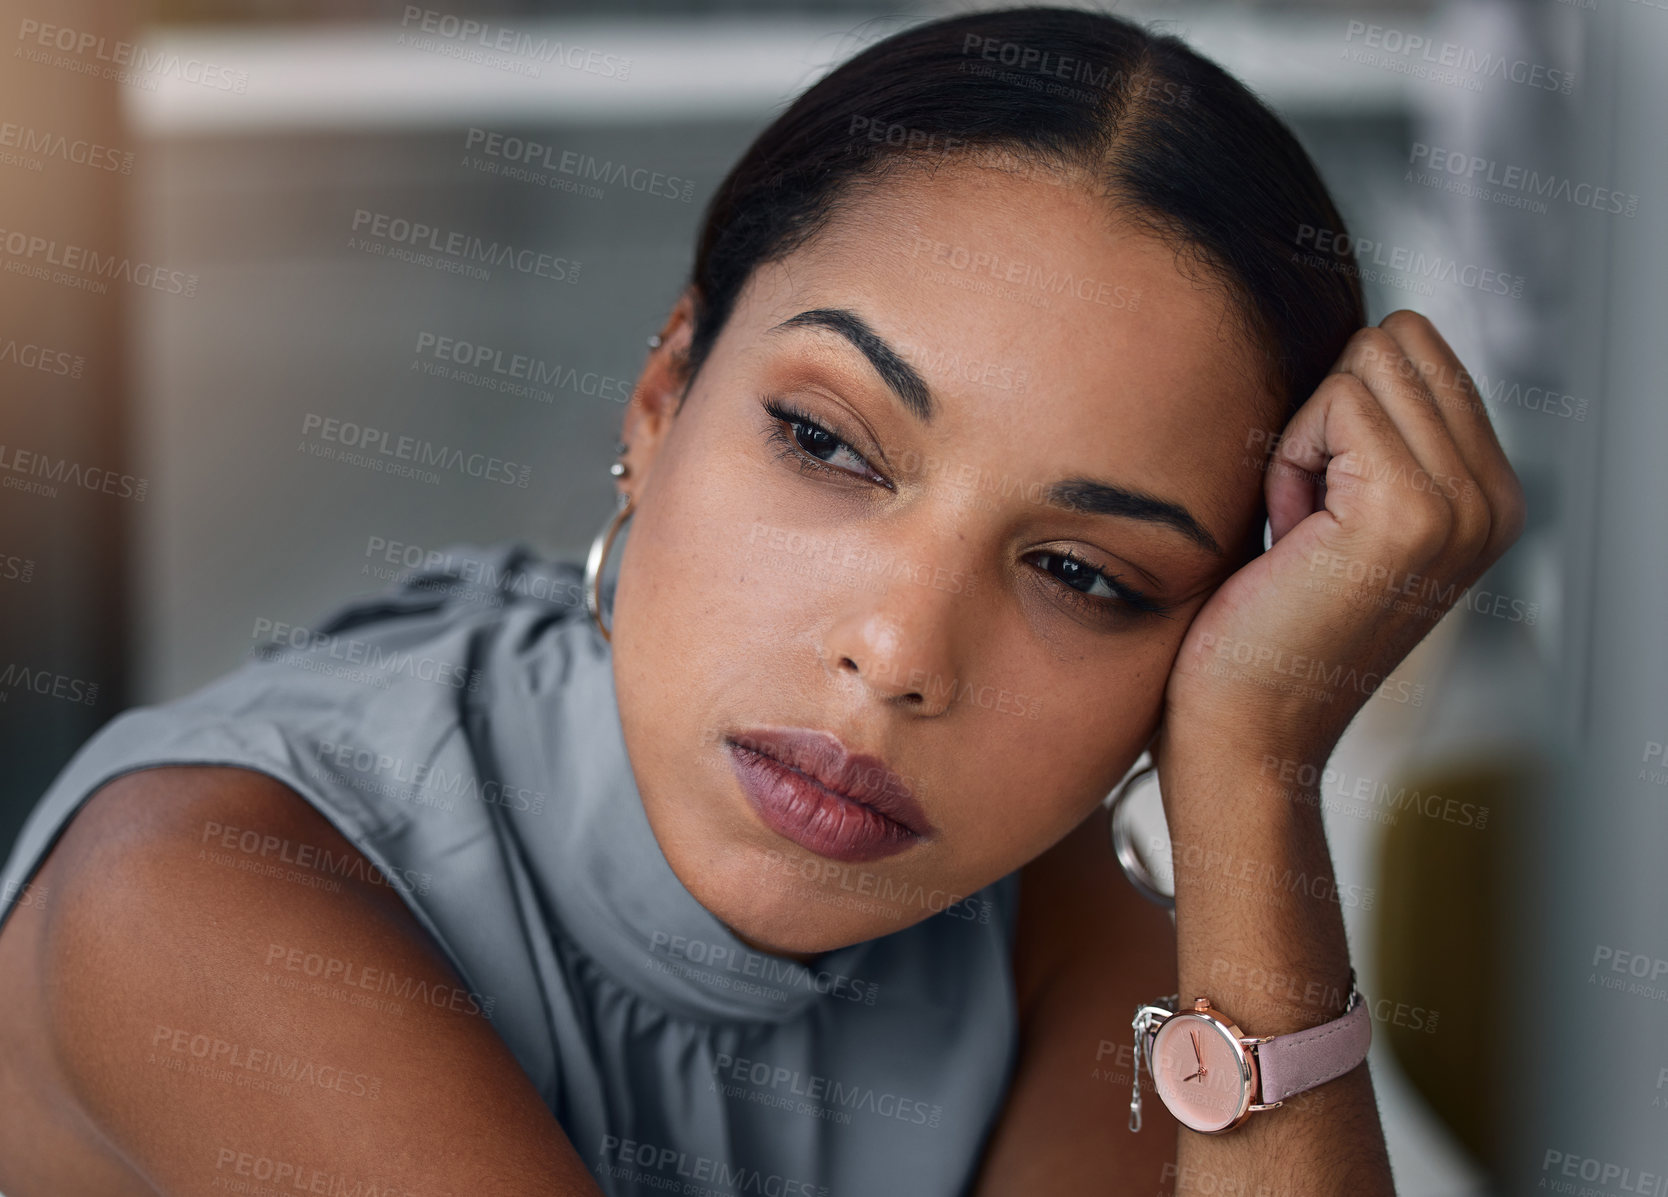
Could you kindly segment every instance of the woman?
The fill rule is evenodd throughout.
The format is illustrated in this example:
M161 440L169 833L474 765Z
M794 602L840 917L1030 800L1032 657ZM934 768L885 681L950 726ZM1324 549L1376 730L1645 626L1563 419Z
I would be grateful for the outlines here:
M1522 494L1453 353L1424 318L1400 311L1367 328L1354 276L1311 251L1344 226L1302 149L1244 88L1182 46L1105 15L1034 7L960 17L907 30L863 52L809 90L750 147L710 203L690 283L650 345L613 469L623 506L584 570L512 549L457 553L315 628L277 629L275 651L183 701L122 716L81 751L36 810L2 878L16 896L1 934L1 1187L7 1193L1071 1193L1392 1191L1319 807L1289 789L1444 610L1386 600L1409 576L1468 586L1520 533ZM1178 863L1174 928L1114 868L1103 799L1150 748ZM1204 996L1229 1019L1145 1011L1153 1042L1135 1052L1130 1012L1166 993ZM1264 1038L1259 1077L1216 1062L1240 1034ZM1159 1070L1134 1132L1126 1095L1137 1063Z

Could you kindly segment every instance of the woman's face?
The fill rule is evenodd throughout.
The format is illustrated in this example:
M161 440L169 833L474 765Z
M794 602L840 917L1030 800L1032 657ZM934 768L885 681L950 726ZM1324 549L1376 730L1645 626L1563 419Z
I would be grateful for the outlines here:
M640 385L626 430L634 507L612 612L614 667L624 734L647 815L668 861L691 893L749 944L801 958L896 930L952 905L951 918L978 915L957 902L1054 846L1105 797L1158 730L1166 679L1190 619L1261 537L1257 431L1271 432L1272 399L1219 289L1186 277L1169 247L1111 222L1106 204L1081 186L963 164L901 172L853 200L815 241L751 278L679 411L669 360L691 333L681 308Z

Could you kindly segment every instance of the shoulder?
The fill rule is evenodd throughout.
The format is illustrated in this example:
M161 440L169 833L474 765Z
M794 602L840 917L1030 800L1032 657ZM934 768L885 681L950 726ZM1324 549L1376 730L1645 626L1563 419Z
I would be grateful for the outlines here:
M575 561L545 559L523 542L503 542L491 545L456 544L434 551L377 538L370 539L363 574L386 583L378 592L341 605L310 629L324 635L340 635L392 621L440 618L444 620L491 619L505 610L542 609L547 613L583 613L583 567Z
M0 937L0 956L22 965L10 981L46 1050L36 1082L52 1087L163 1193L197 1193L227 1186L248 1160L294 1161L389 1191L424 1188L438 1173L462 1190L469 1161L527 1193L542 1170L579 1167L550 1114L488 1021L454 1004L406 1002L402 1008L364 992L363 978L393 976L428 988L459 985L440 952L373 869L320 886L301 869L286 872L250 866L262 858L239 844L281 842L293 861L319 852L353 856L356 850L298 795L272 778L235 768L175 767L131 772L98 789L64 831L39 872L48 901L8 923Z
M489 546L455 545L442 550L422 550L374 537L364 572L371 578L388 580L380 590L348 601L309 623L257 617L251 626L256 658L270 662L309 655L345 667L321 671L332 676L364 678L382 672L395 681L401 668L409 670L420 649L437 658L477 648L481 638L504 626L567 620L584 614L583 569L577 562L543 560L524 544L513 542ZM436 681L431 671L415 680Z

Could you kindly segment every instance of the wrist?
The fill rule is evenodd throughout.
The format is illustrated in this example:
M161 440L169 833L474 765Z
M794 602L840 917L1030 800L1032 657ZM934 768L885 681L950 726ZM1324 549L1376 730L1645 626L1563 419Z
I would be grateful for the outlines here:
M1154 752L1156 779L1172 841L1209 843L1258 841L1272 847L1295 839L1304 840L1320 822L1320 767L1259 747L1171 743Z
M1228 776L1240 783L1270 782L1288 788L1315 786L1340 737L1330 730L1330 716L1312 712L1280 716L1267 709L1256 712L1219 711L1212 714L1167 712L1162 730L1151 748L1161 779L1167 772L1195 779Z

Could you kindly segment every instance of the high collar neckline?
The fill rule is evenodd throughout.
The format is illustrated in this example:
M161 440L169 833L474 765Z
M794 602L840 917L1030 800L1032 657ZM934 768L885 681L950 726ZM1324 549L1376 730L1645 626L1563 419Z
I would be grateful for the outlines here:
M688 891L670 866L647 818L623 738L609 646L584 613L556 623L530 645L529 668L516 672L525 691L514 700L531 718L520 722L519 734L535 736L533 753L505 752L505 759L538 760L542 765L540 788L549 798L540 811L510 809L533 879L554 907L558 923L601 968L626 987L682 1016L706 1020L786 1021L818 1001L851 1000L862 962L876 941L871 939L821 954L809 964L747 946Z

